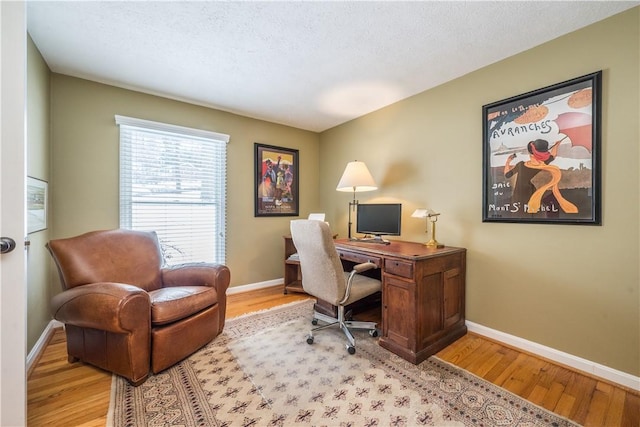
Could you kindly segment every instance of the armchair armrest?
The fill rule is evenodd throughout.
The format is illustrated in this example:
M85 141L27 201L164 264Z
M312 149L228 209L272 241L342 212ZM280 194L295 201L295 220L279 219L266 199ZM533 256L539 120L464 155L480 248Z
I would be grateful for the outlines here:
M162 269L162 276L163 286L167 287L178 286L207 286L216 288L219 295L225 295L230 282L230 270L225 266L220 264L206 263L186 263L167 268Z
M85 328L92 328L117 333L125 333L141 328L149 328L150 320L150 298L146 291L132 285L110 282L102 282L80 286L66 290L53 297L51 307L54 318L62 322Z
M178 286L207 286L215 288L217 294L218 314L218 329L216 334L221 332L224 328L226 315L226 292L230 282L230 271L228 267L220 264L206 263L186 263L161 270L162 276L163 286L167 287Z

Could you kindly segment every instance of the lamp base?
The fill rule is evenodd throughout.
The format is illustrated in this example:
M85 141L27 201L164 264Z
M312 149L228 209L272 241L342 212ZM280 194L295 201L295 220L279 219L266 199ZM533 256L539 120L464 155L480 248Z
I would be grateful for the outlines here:
M426 246L432 248L444 248L445 245L436 241L437 240L431 239L431 240L423 244Z
M443 248L445 244L440 244L436 239L436 226L437 216L434 216L433 219L430 217L427 218L432 221L431 222L431 240L429 240L426 244L425 242L425 246L432 248Z

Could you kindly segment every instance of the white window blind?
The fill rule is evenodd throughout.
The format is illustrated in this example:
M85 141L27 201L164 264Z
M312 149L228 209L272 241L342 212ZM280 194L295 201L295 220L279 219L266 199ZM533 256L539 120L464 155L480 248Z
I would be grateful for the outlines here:
M116 121L120 128L120 227L133 230L154 231L158 234L166 265L173 265L189 262L211 262L225 264L226 232L226 154L229 135L115 115Z

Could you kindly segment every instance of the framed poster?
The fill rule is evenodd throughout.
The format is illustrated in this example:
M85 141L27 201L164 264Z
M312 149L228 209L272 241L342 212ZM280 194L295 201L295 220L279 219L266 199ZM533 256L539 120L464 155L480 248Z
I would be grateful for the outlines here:
M601 129L601 71L587 75L483 106L483 222L508 222L601 225L600 149Z
M299 180L298 163L298 150L291 149L255 143L255 178L254 182L255 192L255 210L254 215L258 217L265 216L299 216L299 203L298 184Z
M27 192L26 196L27 208L27 232L28 234L43 230L47 228L47 226L48 182L31 177L27 177Z

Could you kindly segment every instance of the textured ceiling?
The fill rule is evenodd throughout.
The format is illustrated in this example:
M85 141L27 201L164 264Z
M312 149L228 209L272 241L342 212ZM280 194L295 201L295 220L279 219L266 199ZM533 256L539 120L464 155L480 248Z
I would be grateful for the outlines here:
M90 1L27 1L28 31L52 71L193 103L313 131L322 131L420 92L635 6L640 2L597 1L457 2L433 1L395 2L320 2L146 1L124 2Z

